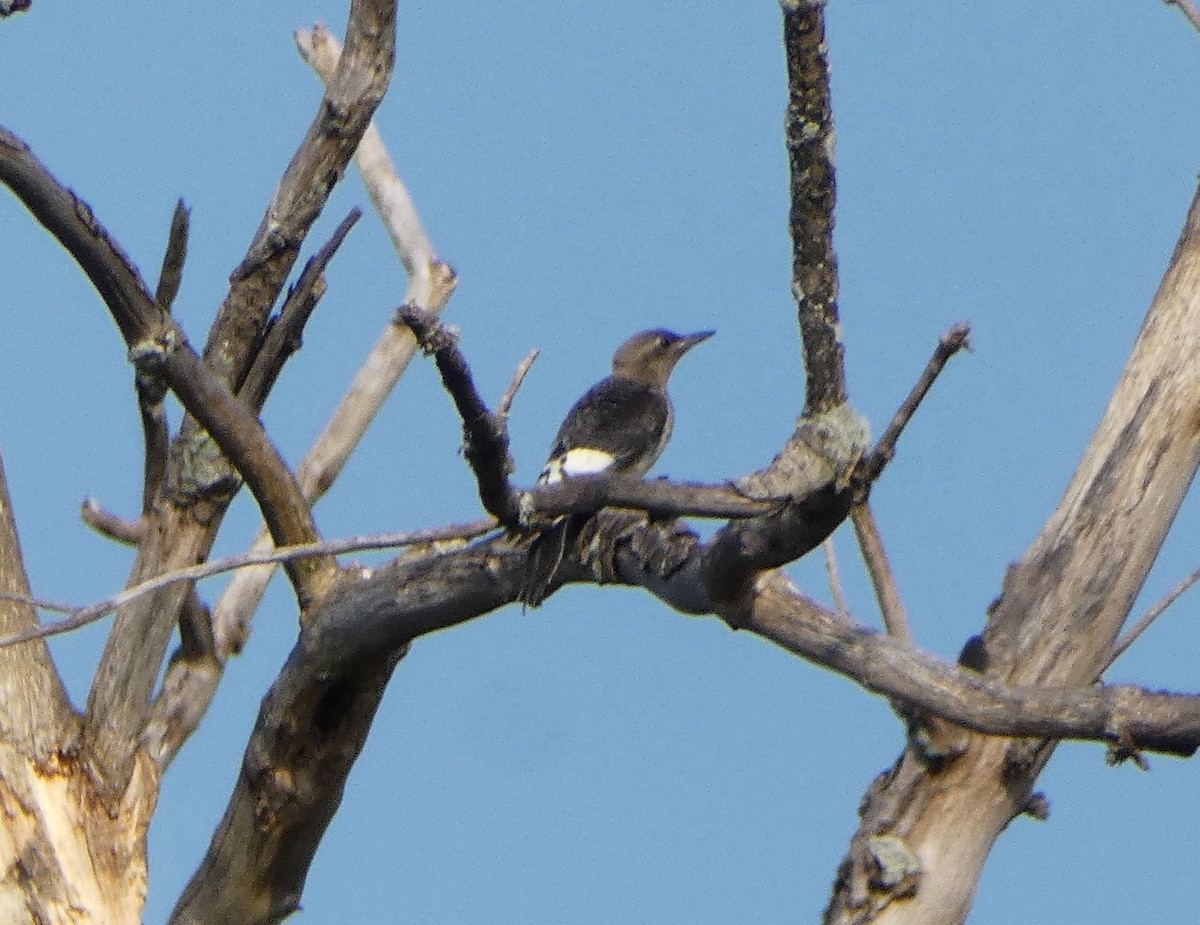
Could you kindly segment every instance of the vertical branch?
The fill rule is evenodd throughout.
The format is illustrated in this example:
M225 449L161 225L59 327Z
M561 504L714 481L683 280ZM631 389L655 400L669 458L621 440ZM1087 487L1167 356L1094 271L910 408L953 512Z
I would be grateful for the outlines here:
M0 649L0 678L4 679L5 694L0 698L0 728L3 732L3 745L39 760L46 760L62 748L77 727L67 695L43 639L15 647ZM30 590L18 538L2 460L0 460L0 588L6 595L29 596ZM39 621L33 605L10 599L0 599L0 635L8 636L36 626Z
M903 602L872 511L868 502L864 502L851 509L851 519L859 545L873 585L884 623L888 634L910 645L914 642Z
M789 100L785 117L785 137L790 169L790 229L793 245L793 294L797 304L807 377L805 415L824 413L847 401L847 391L837 305L838 289L837 260L832 244L835 200L834 133L826 52L823 0L782 0L784 40L788 78Z

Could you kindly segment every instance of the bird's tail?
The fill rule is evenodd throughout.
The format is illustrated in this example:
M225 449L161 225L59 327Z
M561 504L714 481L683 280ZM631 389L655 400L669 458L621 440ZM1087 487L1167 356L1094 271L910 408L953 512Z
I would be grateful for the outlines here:
M570 537L579 533L578 517L567 516L561 518L540 533L532 542L526 562L524 577L519 595L519 599L525 607L538 608L550 594L554 578L564 557Z

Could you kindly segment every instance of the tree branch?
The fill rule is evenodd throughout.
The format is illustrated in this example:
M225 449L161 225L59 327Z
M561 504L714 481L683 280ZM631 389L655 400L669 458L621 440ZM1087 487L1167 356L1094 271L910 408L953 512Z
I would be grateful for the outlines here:
M239 400L248 407L257 411L261 409L287 359L300 349L303 331L326 287L323 273L350 231L361 217L361 210L356 207L341 222L328 242L310 258L296 283L290 290L277 318L270 324L250 370L238 394Z
M554 484L536 486L520 493L520 507L527 520L534 514L552 517L575 513L591 513L606 507L644 511L655 519L685 516L717 518L748 518L763 515L780 509L787 499L760 499L747 497L732 486L674 482L663 479L641 480L624 477L599 475L570 478Z
M73 631L101 619L126 604L164 588L183 583L191 583L220 574L266 564L278 564L319 555L331 556L358 551L389 549L405 546L428 546L468 540L496 529L497 525L492 518L470 523L367 536L361 536L244 553L210 560L169 572L130 586L102 601L81 608L33 597L23 593L0 593L0 598L45 610L69 613L70 618L49 624L33 624L17 633L0 638L0 649Z
M5 750L17 750L26 758L49 763L66 751L78 733L79 723L47 647L41 643L20 651L0 649L0 676L4 679L5 695L0 698L0 726L4 731ZM7 635L25 632L38 624L34 606L12 598L30 593L2 459L0 459L0 591L7 592L0 600L0 634ZM8 767L8 761L0 758L0 765Z
M1136 624L1115 643L1101 674L1109 668L1169 607L1200 580L1200 569L1196 569L1173 587L1166 595L1157 602L1138 620Z
M527 375L540 353L539 348L533 348L518 366L509 385L506 389L497 408L497 413L505 419L509 417L513 402Z
M231 800L204 862L175 909L172 925L224 920L236 908L244 921L275 921L295 908L308 866L337 804L353 760L362 747L388 673L416 637L472 620L516 599L524 573L525 549L504 534L452 551L421 550L359 579L348 577L315 608L282 674L265 700ZM721 616L819 664L832 668L875 692L994 734L1045 735L1111 742L1131 737L1140 747L1189 755L1200 745L1200 696L1152 693L1129 687L1015 688L937 658L820 607L797 591L781 572L763 575L749 598L722 606ZM663 582L640 576L675 607L688 598L701 607L716 608L696 582L697 574L687 566Z
M894 458L896 443L950 358L962 350L969 349L970 326L964 322L955 325L940 337L938 344L921 375L893 417L884 433L870 453L859 464L855 477L866 489L877 480L888 463Z
M807 376L805 416L828 412L848 400L837 302L838 294L837 260L833 245L834 209L835 201L834 132L825 41L824 0L781 0L789 98L785 119L785 137L790 169L790 227L793 247L792 290L798 309Z
M454 401L463 423L464 440L463 453L478 483L479 495L484 508L506 526L520 526L520 505L518 493L510 485L508 477L515 467L510 454L507 425L503 417L490 411L475 386L470 369L456 342L456 337L429 313L412 304L397 308L396 319L411 328L423 350L434 357L445 388Z
M174 211L155 295L155 302L165 312L170 312L181 285L183 268L185 263L190 224L190 213L183 200L179 198Z
M1114 743L1129 735L1139 748L1190 757L1200 746L1200 695L1154 692L1123 685L1094 687L1086 683L1070 688L1047 686L1008 686L993 678L949 664L897 638L876 633L825 608L800 593L781 572L764 575L747 615L738 614L743 626L793 652L844 675L869 690L985 734L996 736L1032 736Z
M53 234L72 256L94 286L118 325L127 347L142 339L161 334L167 323L165 313L157 306L131 261L96 220L89 206L56 180L22 141L0 126L0 181L6 184L41 225Z
M244 479L257 501L275 543L280 546L300 545L318 542L319 536L310 509L292 474L256 419L206 368L185 342L166 353L164 362L168 380L183 404L205 429ZM324 592L336 571L336 564L326 555L289 562L288 572L302 609Z
M904 605L872 511L868 502L854 505L850 515L861 551L870 576L885 626L889 635L904 643L912 645L914 641Z
M81 504L80 517L85 524L104 537L129 546L137 546L146 533L145 519L127 520L104 508L94 498L85 498Z
M1200 31L1200 8L1191 0L1163 0L1168 5L1176 5L1190 22L1194 28Z
M226 383L240 384L251 363L269 311L293 265L302 239L316 218L336 179L340 177L388 82L394 53L394 4L388 0L352 0L346 53L303 143L290 164L211 329L205 353L208 369ZM172 587L140 599L119 612L90 692L87 714L97 774L108 782L108 797L117 799L130 779L135 742L146 721L150 695L159 674L171 633L190 592ZM139 549L130 583L204 559L238 483L214 445L189 414L171 451L171 501L157 509L155 526ZM274 527L294 536L306 526L302 512L291 506L268 516ZM143 343L170 353L160 330ZM325 571L319 562L292 567L293 576L312 568ZM290 494L295 485L276 488ZM163 321L155 305L154 320ZM127 331L134 337L141 325Z

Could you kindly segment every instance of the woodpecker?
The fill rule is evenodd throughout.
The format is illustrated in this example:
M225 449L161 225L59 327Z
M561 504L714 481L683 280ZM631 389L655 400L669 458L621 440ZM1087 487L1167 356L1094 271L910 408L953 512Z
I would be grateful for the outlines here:
M596 384L575 403L561 425L537 484L551 484L574 477L606 473L643 478L661 455L672 433L674 413L666 387L671 373L683 354L715 333L710 330L682 336L661 328L637 333L624 342L613 355L612 374ZM520 598L526 606L537 607L545 600L552 579L564 555L569 534L576 533L587 517L578 515L560 518L536 538L530 551Z

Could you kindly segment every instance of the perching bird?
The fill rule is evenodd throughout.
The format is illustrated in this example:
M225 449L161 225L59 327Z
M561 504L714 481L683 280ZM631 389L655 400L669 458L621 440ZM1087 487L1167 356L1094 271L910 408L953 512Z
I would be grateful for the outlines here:
M607 472L638 478L643 477L661 455L672 433L673 410L667 390L668 379L679 359L691 348L715 334L712 330L683 336L657 328L639 333L626 340L614 354L611 375L597 383L573 406L562 423L538 484L552 484L564 479ZM566 549L567 541L588 517L579 515L561 518L539 535L531 548L520 598L526 606L537 607L543 602Z

